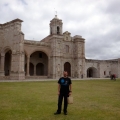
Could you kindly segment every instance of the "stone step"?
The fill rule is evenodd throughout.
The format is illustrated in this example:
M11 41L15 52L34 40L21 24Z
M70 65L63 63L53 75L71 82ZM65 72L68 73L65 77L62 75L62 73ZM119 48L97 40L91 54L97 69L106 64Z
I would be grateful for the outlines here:
M47 79L49 77L47 76L25 76L25 79Z

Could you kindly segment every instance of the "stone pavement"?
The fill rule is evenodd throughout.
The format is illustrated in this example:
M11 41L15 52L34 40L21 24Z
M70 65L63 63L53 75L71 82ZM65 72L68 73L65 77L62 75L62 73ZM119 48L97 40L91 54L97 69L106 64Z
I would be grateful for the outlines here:
M26 79L24 80L0 80L0 82L24 82L37 81L57 81L59 79ZM78 78L71 78L72 81L77 80L109 80L111 78L82 78L84 79Z

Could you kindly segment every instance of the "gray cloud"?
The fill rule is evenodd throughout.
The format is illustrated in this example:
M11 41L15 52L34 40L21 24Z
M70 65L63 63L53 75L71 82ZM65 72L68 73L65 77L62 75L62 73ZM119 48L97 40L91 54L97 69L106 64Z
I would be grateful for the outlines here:
M97 59L110 59L119 58L120 56L120 47L119 49L120 43L120 33L119 35L120 27L120 9L119 4L120 6L120 1L118 0L111 0L107 1L103 0L78 0L72 1L68 0L64 0L64 2L61 0L29 0L0 0L0 16L2 16L0 19L0 23L4 23L12 20L18 18L22 19L24 21L22 24L22 31L23 31L25 35L25 39L37 40L41 40L49 34L49 23L52 18L53 20L54 14L55 16L55 11L57 11L58 17L63 20L63 31L70 31L72 36L76 35L80 35L87 40L85 40L85 41L86 58Z

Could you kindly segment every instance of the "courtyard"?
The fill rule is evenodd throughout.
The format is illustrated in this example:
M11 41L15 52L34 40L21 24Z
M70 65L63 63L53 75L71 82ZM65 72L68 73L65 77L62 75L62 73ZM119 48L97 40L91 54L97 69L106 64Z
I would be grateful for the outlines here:
M73 93L72 94L74 98L74 103L69 105L68 108L68 114L66 117L64 114L58 115L57 116L53 115L57 108L57 80L47 81L24 81L0 82L0 120L107 120L119 120L120 118L120 78L115 81L108 79L94 80L96 79L92 80L72 80L73 89Z

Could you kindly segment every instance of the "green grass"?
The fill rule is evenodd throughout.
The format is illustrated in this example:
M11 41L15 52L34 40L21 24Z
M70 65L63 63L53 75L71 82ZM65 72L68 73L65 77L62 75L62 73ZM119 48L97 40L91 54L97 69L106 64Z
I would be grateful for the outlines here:
M83 80L81 81L72 81L73 83L73 90L74 103L69 105L68 108L68 115L66 116L62 114L56 116L52 114L57 110L57 81L31 82L1 82L0 85L0 120L120 120L120 80L115 81L107 80Z

